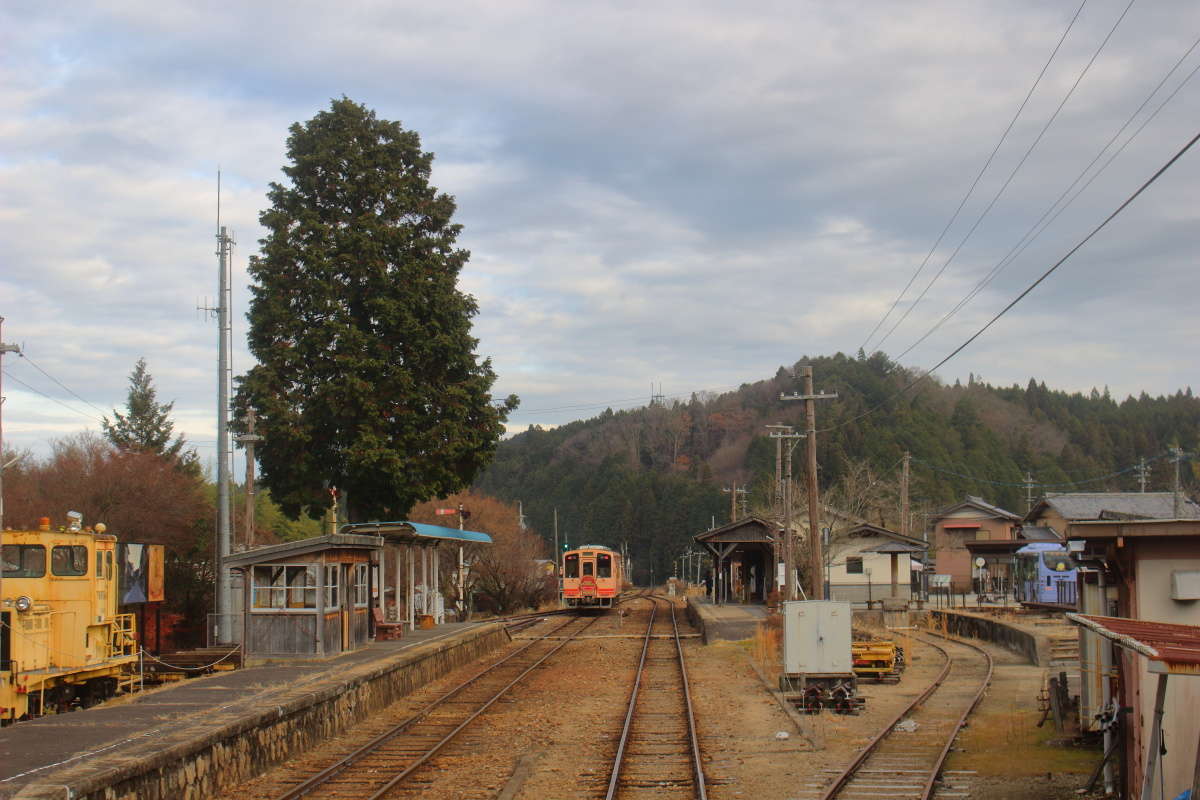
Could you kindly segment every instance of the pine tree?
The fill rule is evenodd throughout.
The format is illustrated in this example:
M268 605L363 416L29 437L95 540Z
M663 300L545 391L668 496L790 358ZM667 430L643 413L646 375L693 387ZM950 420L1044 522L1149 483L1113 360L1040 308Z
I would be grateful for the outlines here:
M270 184L270 207L259 216L268 233L248 270L252 276L249 345L259 364L241 379L236 404L256 411L263 442L258 449L263 481L287 515L319 514L327 503L326 486L342 490L351 519L402 518L414 503L463 489L492 455L515 396L494 405L489 391L496 378L489 360L478 360L469 320L478 312L475 299L457 289L457 277L470 254L454 246L461 226L451 222L455 201L428 184L433 154L421 150L418 135L344 97L307 122L289 128L287 184Z
M126 403L127 413L123 414L113 409L114 421L110 422L106 416L102 420L102 429L107 439L119 449L129 452L146 452L174 459L188 460L188 454L182 453L186 442L181 435L172 440L173 426L170 416L174 403L158 403L152 377L147 372L145 359L140 357L129 377L130 385Z

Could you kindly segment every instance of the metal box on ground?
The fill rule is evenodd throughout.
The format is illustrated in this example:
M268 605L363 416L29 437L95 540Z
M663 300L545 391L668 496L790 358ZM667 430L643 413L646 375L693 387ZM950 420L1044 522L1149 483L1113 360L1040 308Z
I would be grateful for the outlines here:
M783 604L784 624L783 673L780 678L781 689L787 699L808 713L819 713L823 707L840 713L857 713L863 707L863 699L857 693L857 678L853 670L851 651L851 604L847 602L825 601L792 601Z
M785 674L825 674L852 673L851 646L851 603L835 601L791 601L784 603L784 636L783 661Z

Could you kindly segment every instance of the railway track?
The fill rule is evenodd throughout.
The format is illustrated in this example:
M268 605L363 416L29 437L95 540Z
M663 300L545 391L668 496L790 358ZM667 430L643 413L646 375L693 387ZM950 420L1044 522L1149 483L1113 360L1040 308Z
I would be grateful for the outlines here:
M384 797L422 796L428 789L428 781L420 780L419 771L474 721L518 683L596 621L597 617L583 618L573 617L522 647L400 720L380 718L365 724L364 730L372 737L367 743L308 776L298 776L285 792L274 796L279 800L297 800L301 798L354 798L358 800L377 800Z
M674 602L664 601L671 615L658 618L659 602L658 598L647 598L652 605L639 662L605 795L606 800L644 796L658 798L707 798L704 772L695 725L685 660L678 632ZM669 638L654 635L670 632Z
M928 800L942 796L960 798L969 797L968 776L961 774L943 774L944 763L960 730L981 699L992 677L992 659L985 650L968 642L944 637L941 645L918 635L920 640L940 651L946 659L943 669L931 686L885 727L863 750L851 765L835 777L826 788L814 787L802 794L828 800L873 797Z

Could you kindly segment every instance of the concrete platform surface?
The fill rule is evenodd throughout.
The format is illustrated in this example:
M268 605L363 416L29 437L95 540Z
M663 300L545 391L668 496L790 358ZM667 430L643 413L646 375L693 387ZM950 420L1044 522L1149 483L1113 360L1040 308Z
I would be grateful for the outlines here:
M363 649L320 661L277 663L202 676L114 700L96 708L27 721L0 729L0 798L12 797L26 784L41 781L56 770L84 765L90 762L136 759L140 751L155 749L163 739L177 738L181 731L220 724L225 727L241 715L260 714L263 709L293 701L298 693L317 693L350 676L403 660L416 648L440 642L447 646L487 623L451 623L435 629L407 632L402 640L371 643Z
M758 626L767 616L767 609L765 605L731 603L718 605L711 602L709 598L692 596L687 598L687 612L692 624L699 628L705 645L717 640L737 641L753 637Z

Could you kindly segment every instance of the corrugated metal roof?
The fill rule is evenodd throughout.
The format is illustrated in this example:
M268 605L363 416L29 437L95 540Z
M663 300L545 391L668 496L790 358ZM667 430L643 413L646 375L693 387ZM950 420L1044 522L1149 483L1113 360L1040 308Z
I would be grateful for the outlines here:
M1164 623L1124 618L1067 613L1068 619L1086 627L1126 648L1134 650L1153 660L1171 664L1200 665L1200 626Z
M1200 519L1200 505L1185 497L1181 502L1181 512L1176 516L1174 494L1170 492L1150 492L1142 493L1129 492L1125 493L1071 493L1046 496L1043 501L1068 520L1097 520L1106 518L1161 519Z
M973 508L983 512L985 516L1016 521L1022 518L1018 515L988 503L981 498L975 496L967 495L964 501L952 505L936 513L932 518L936 521L947 517L956 510L967 507Z

